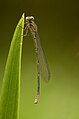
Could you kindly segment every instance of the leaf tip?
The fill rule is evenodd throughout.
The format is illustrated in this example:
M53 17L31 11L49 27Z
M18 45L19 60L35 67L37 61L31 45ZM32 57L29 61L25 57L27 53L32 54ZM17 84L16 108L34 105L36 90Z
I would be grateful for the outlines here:
M22 16L23 19L25 17L25 13L23 13Z

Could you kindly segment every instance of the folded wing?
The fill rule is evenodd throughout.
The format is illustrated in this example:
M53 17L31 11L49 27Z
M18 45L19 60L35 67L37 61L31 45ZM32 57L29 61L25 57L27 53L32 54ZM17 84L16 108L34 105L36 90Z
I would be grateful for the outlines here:
M50 80L50 73L49 69L45 55L41 45L39 36L37 32L36 33L36 37L38 48L38 55L39 63L39 67L42 80L43 79L46 81Z

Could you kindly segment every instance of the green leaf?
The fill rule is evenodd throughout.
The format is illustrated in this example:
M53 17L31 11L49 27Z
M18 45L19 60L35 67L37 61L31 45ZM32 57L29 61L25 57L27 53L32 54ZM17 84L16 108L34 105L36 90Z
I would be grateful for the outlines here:
M18 119L19 113L19 103L20 99L19 101L20 95L20 77L21 63L21 59L22 47L23 37L24 21L24 15L23 13L22 17L19 22L15 30L11 44L10 49L8 56L8 57L5 70L3 82L1 95L0 100L0 119Z

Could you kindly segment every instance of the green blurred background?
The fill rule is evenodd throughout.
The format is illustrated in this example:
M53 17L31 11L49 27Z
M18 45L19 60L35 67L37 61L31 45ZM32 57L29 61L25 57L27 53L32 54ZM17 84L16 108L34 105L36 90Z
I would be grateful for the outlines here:
M21 84L21 93L20 114L19 118L22 119L79 119L79 1L77 0L47 0L49 1L43 0L12 0L3 1L1 0L0 3L0 91L1 89L2 83L5 66L8 53L10 45L14 30L23 12L25 12L27 16L32 14L35 18L35 22L37 23L42 45L46 55L50 69L51 74L51 78L50 82L46 84L44 81L41 81L41 93L38 105L34 105L34 99L36 94L37 82L36 76L37 76L35 53L35 50L32 38L31 38L29 34L28 36L24 38L23 50L22 59L22 63Z

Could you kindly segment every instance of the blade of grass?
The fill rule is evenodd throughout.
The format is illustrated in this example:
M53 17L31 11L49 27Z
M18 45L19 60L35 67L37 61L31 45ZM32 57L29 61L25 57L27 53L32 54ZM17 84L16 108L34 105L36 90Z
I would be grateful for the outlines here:
M24 15L23 13L22 17L19 22L15 30L11 44L10 49L8 56L8 57L5 69L3 82L1 95L0 98L0 119L18 119L19 111L19 106L20 90L20 76L21 64L21 60L22 46L23 36L24 20Z

